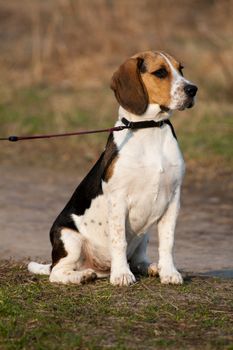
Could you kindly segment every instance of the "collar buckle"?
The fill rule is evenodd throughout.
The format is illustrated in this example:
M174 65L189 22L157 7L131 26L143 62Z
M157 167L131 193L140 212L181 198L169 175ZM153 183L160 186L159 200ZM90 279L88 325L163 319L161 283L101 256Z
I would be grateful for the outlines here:
M121 120L126 127L130 129L134 128L133 127L133 126L132 122L126 119L127 118L122 118L122 120Z

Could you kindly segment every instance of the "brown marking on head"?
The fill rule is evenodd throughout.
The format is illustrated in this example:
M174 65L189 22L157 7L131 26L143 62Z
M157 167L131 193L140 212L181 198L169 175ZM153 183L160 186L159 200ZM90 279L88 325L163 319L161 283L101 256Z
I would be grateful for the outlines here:
M134 57L125 61L113 75L111 82L111 87L115 94L117 100L122 107L134 114L139 115L143 114L146 110L149 102L148 97L147 91L142 80L140 71L141 65L144 61L139 57Z
M173 57L167 53L162 51L161 50L161 54L163 54L171 63L176 70L179 71L180 65L181 67L181 63L179 62Z
M168 107L170 103L171 99L171 89L172 81L173 77L171 69L168 63L164 57L159 52L147 51L147 52L136 54L143 58L144 62L144 66L146 67L146 71L142 75L142 79L145 86L147 90L149 98L149 102L152 103L158 104L162 106ZM178 70L179 64L174 58L169 55L162 53L166 56L174 67ZM162 78L156 76L157 72L161 69L168 73Z
M144 113L149 103L159 104L161 106L168 107L171 100L171 91L172 77L173 79L171 68L165 57L169 60L175 69L179 72L180 64L173 57L163 52L145 51L146 52L141 52L133 56L124 63L113 75L111 86L120 105L130 112L139 115ZM163 70L167 75L162 78L156 75L159 70Z

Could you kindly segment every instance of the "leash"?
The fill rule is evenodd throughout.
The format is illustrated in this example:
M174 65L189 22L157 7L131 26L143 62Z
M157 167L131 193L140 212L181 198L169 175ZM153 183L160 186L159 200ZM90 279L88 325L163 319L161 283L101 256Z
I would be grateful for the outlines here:
M87 130L75 132L58 134L49 134L43 135L23 136L11 136L3 138L0 138L0 141L9 141L13 142L25 140L44 139L49 138L53 138L70 136L81 135L97 133L106 132L120 131L127 128L126 126L117 126L119 127L115 127L106 129L90 130Z
M125 125L104 129L90 130L86 130L74 132L57 134L36 135L30 136L12 136L0 138L0 141L8 141L13 142L27 140L53 138L71 136L98 133L108 132L121 131L125 129L139 129L156 127L160 127L165 124L171 125L172 131L173 129L172 125L168 119L161 121L157 122L152 120L147 121L133 122L128 121L126 118L122 118L121 122Z

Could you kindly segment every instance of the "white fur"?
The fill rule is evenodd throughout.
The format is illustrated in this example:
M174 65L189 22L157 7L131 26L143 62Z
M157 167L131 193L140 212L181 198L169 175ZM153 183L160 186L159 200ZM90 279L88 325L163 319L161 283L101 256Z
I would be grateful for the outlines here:
M141 120L145 121L146 120L150 120L159 121L167 119L171 117L172 112L170 111L165 112L161 112L161 109L159 105L154 103L153 104L149 104L144 114L140 116L134 114L127 111L121 106L119 108L119 114L118 118L120 124L123 117L127 117L128 120L134 122Z

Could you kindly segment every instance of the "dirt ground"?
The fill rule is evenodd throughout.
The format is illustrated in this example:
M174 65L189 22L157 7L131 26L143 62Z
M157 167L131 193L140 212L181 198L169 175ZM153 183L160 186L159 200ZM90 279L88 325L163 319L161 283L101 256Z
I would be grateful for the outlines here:
M64 206L80 180L81 175L69 170L65 170L58 172L50 169L26 168L22 167L18 169L5 165L1 168L0 185L0 238L1 242L0 251L0 259L6 259L23 260L32 258L38 261L50 261L50 254L49 229L56 216ZM203 181L195 184L186 178L183 188L182 199L182 205L176 231L175 256L176 265L182 271L227 277L233 278L233 238L232 193L223 186L221 179L217 181ZM157 261L157 232L151 232L151 238L149 246L149 256Z

